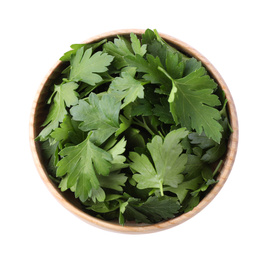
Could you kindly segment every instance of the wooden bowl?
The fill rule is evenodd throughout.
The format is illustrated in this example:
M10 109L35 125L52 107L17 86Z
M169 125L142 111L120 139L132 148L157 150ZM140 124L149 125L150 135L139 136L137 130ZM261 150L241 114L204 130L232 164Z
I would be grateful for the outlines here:
M40 150L39 143L34 140L38 135L43 122L48 112L46 101L49 95L49 89L55 82L55 81L65 66L60 60L52 67L42 82L37 92L32 108L30 119L30 144L35 164L42 179L50 191L59 202L67 209L86 222L106 230L127 233L149 233L167 229L180 224L191 218L198 213L209 204L221 189L226 181L231 170L235 159L238 141L238 121L235 106L229 90L225 82L219 73L207 59L196 50L185 43L171 36L160 33L161 37L171 45L187 55L192 56L201 61L211 76L219 85L223 90L228 100L228 108L230 121L233 132L229 139L227 152L224 159L224 163L217 178L219 181L213 188L201 201L193 210L170 220L151 225L143 224L129 224L122 226L117 223L106 221L93 217L82 211L81 207L69 192L61 192L48 176L49 174L46 169ZM144 34L144 30L136 29L126 29L108 32L88 39L84 43L94 42L102 39L115 37L118 35L128 35L132 32L138 35Z

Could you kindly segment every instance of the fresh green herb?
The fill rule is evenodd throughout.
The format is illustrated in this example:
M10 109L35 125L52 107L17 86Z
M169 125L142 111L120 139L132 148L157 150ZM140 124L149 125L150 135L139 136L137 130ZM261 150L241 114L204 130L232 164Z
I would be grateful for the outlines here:
M117 219L122 226L129 221L155 223L178 216L193 209L217 182L216 176L223 162L222 158L227 148L227 142L231 132L230 121L226 112L227 101L221 89L208 73L205 67L193 57L189 57L171 46L155 31L147 29L143 35L118 36L113 39L105 39L91 44L76 44L71 46L72 50L64 54L60 59L66 64L66 68L62 73L62 84L56 85L47 102L50 108L37 140L42 143L42 150L51 178L62 191L70 190L83 207L84 211L93 216L107 220Z

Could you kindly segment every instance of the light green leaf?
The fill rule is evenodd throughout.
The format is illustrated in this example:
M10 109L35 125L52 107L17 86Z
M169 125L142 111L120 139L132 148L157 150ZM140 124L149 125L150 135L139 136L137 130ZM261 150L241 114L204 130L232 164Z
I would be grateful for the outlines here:
M74 55L70 61L71 67L69 79L71 81L79 82L80 81L84 82L88 84L93 85L102 81L102 77L97 73L102 73L107 71L108 69L107 67L110 65L113 59L113 56L107 54L102 52L103 51L99 51L92 55L92 48L89 49L84 52L84 47L78 49L75 56Z
M121 108L123 108L129 104L129 103L134 102L137 97L142 98L144 98L144 90L143 83L138 80L134 79L134 77L130 74L126 72L122 72L120 77L116 77L112 82L110 85L108 93L109 93L115 97L120 101L123 100L123 105L122 103Z
M63 149L59 153L63 158L58 162L56 175L60 177L68 174L67 188L70 188L77 183L75 195L84 201L89 197L91 192L96 193L100 187L100 185L97 177L100 173L100 175L108 175L111 167L112 158L111 154L96 146L90 141L90 135L81 143L75 146L70 146ZM102 200L102 193L100 193L97 199Z
M140 189L153 188L159 188L162 196L163 194L163 186L177 187L179 183L181 183L183 179L183 175L181 174L185 168L185 165L187 161L187 155L182 153L183 149L180 141L188 135L188 131L184 129L179 129L170 132L165 138L163 143L161 136L155 136L152 140L152 142L147 144L147 147L151 155L154 165L150 161L146 155L140 155L134 152L130 153L129 157L132 161L130 167L136 172L133 176L133 179L138 183L136 187Z
M55 85L54 91L52 95L51 96L50 101L54 100L51 106L47 117L42 126L46 127L40 132L39 137L41 141L45 140L52 131L58 127L59 123L61 123L68 112L67 113L66 107L70 107L77 104L78 102L78 94L75 90L78 88L78 84L77 84L73 82L69 82L67 83L63 83L60 85Z
M127 64L124 59L124 57L130 55L134 55L133 52L132 48L130 45L129 41L124 38L125 37L119 36L117 37L119 38L115 38L113 43L111 40L104 44L104 51L115 57L114 58L113 64L117 69L121 69L121 68L126 66Z
M124 137L119 141L110 149L108 151L112 156L113 160L112 161L112 166L110 170L111 171L115 171L119 170L128 166L129 165L125 163L126 159L127 158L123 155L124 151L125 153L126 147L127 142Z
M98 42L86 44L73 44L70 46L72 50L69 51L65 53L64 54L60 59L62 61L70 61L72 56L76 54L77 50L84 46L84 51L90 48L92 48L93 51L107 41L108 40L104 39L103 40Z
M62 123L61 122L60 127L56 128L51 134L51 137L55 139L55 141L62 143L65 143L70 142L74 144L77 144L81 142L85 139L84 136L84 132L82 131L78 128L78 124L77 122L72 120L70 115L67 114L64 119Z
M135 54L139 54L140 56L144 56L146 52L146 49L147 45L145 44L141 45L140 41L136 35L137 34L132 33L131 32L130 37L132 44L131 43L132 47L132 48Z
M119 117L120 107L121 103L119 102L113 97L111 95L105 94L100 99L96 94L92 93L88 97L88 102L84 100L79 100L79 104L71 109L70 112L74 120L81 121L79 128L83 131L92 131L91 141L98 145L100 145L110 137L114 133L119 129Z

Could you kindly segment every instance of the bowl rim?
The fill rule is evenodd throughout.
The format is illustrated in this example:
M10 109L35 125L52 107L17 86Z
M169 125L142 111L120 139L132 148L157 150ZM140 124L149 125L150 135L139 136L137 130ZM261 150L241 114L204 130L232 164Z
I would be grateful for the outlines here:
M183 52L200 60L210 74L216 81L223 90L228 101L228 109L230 117L230 121L233 132L230 137L227 151L223 166L217 178L219 181L205 197L200 202L197 206L190 211L174 218L159 223L148 225L128 225L122 226L117 223L102 220L89 215L78 208L62 196L62 194L55 186L47 174L45 169L41 162L38 152L37 145L35 140L36 136L35 125L35 115L38 105L38 101L45 85L54 72L63 62L59 60L50 69L42 81L38 89L33 102L30 116L29 131L29 136L30 146L34 162L38 172L41 178L54 197L69 211L84 221L92 225L105 230L123 233L134 234L151 233L171 228L184 222L196 215L210 203L219 192L224 185L232 169L236 157L239 133L238 132L238 120L235 105L231 94L224 80L214 66L199 52L186 43L170 35L158 32L163 39ZM93 36L82 42L83 43L88 43L98 41L105 38L110 38L119 35L128 35L132 33L139 35L143 34L146 31L142 29L118 29Z

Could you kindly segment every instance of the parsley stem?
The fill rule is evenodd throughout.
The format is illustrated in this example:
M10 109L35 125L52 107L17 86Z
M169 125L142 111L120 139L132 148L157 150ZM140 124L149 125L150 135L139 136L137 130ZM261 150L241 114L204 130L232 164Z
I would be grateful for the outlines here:
M215 176L221 166L223 162L223 160L220 160L220 161L215 169L213 173L213 178Z
M160 132L162 131L158 131L159 135L163 138L161 139L164 139L164 135Z
M156 135L149 127L146 123L145 119L143 117L143 121L145 122L142 122L136 118L134 118L134 123L139 126L142 127L148 131L152 136Z
M164 196L163 187L162 181L161 180L159 184L160 186L160 190L161 196Z

